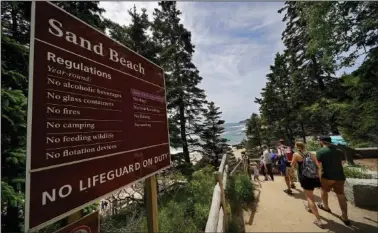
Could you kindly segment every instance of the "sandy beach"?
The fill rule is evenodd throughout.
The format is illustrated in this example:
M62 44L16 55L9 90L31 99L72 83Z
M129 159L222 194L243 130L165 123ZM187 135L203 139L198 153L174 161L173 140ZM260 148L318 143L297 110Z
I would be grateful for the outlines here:
M242 152L245 152L245 148L241 149L237 149L234 147L232 147L232 150L236 159L241 159L242 157Z

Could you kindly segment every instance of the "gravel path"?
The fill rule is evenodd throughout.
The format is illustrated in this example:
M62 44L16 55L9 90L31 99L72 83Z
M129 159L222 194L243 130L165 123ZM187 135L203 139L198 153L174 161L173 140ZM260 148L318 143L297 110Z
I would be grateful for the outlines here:
M261 186L255 182L256 192L256 202L252 208L252 211L245 211L243 214L246 232L334 232L339 233L350 232L378 232L378 211L373 211L363 210L355 207L348 203L348 209L349 217L353 223L351 227L345 226L337 217L329 213L320 210L320 214L323 218L325 224L325 229L321 229L312 223L315 217L304 209L305 197L300 187L298 189L293 191L294 195L290 196L283 192L286 186L283 177L277 175L274 182L270 181L260 181ZM341 214L335 194L331 192L329 196L330 209L337 215ZM316 189L315 192L318 201L320 201L320 190ZM296 184L299 187L299 183Z

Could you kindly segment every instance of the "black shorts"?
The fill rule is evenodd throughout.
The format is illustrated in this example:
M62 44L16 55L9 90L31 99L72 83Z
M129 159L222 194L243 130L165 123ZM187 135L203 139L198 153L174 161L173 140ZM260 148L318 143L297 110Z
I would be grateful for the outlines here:
M317 188L321 187L321 183L319 178L309 178L302 175L299 177L299 181L301 185L301 186L304 190L308 190L312 191L316 188Z

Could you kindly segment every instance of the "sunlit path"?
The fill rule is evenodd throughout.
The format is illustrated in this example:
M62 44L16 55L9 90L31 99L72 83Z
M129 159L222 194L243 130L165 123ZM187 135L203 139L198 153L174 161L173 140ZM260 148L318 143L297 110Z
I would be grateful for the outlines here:
M325 228L321 229L312 223L316 217L306 211L304 207L305 197L297 182L297 189L293 191L293 196L290 196L283 192L285 188L285 183L283 177L276 176L274 182L270 181L263 181L259 183L255 183L256 191L256 202L251 211L244 211L245 232L338 232L377 232L377 212L359 209L348 203L348 209L349 217L353 223L351 227L346 226L336 217L341 213L338 204L335 193L330 193L329 198L330 207L334 214L332 214L319 210L325 224ZM320 190L314 190L317 197L317 201L320 201Z

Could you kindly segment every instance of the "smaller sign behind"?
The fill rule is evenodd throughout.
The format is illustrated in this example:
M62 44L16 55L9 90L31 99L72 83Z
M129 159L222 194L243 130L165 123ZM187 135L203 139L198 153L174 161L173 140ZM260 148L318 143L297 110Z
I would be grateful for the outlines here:
M56 233L99 233L100 231L100 225L99 221L100 219L99 214L99 210L88 215L69 225L68 225L61 229L55 232Z

